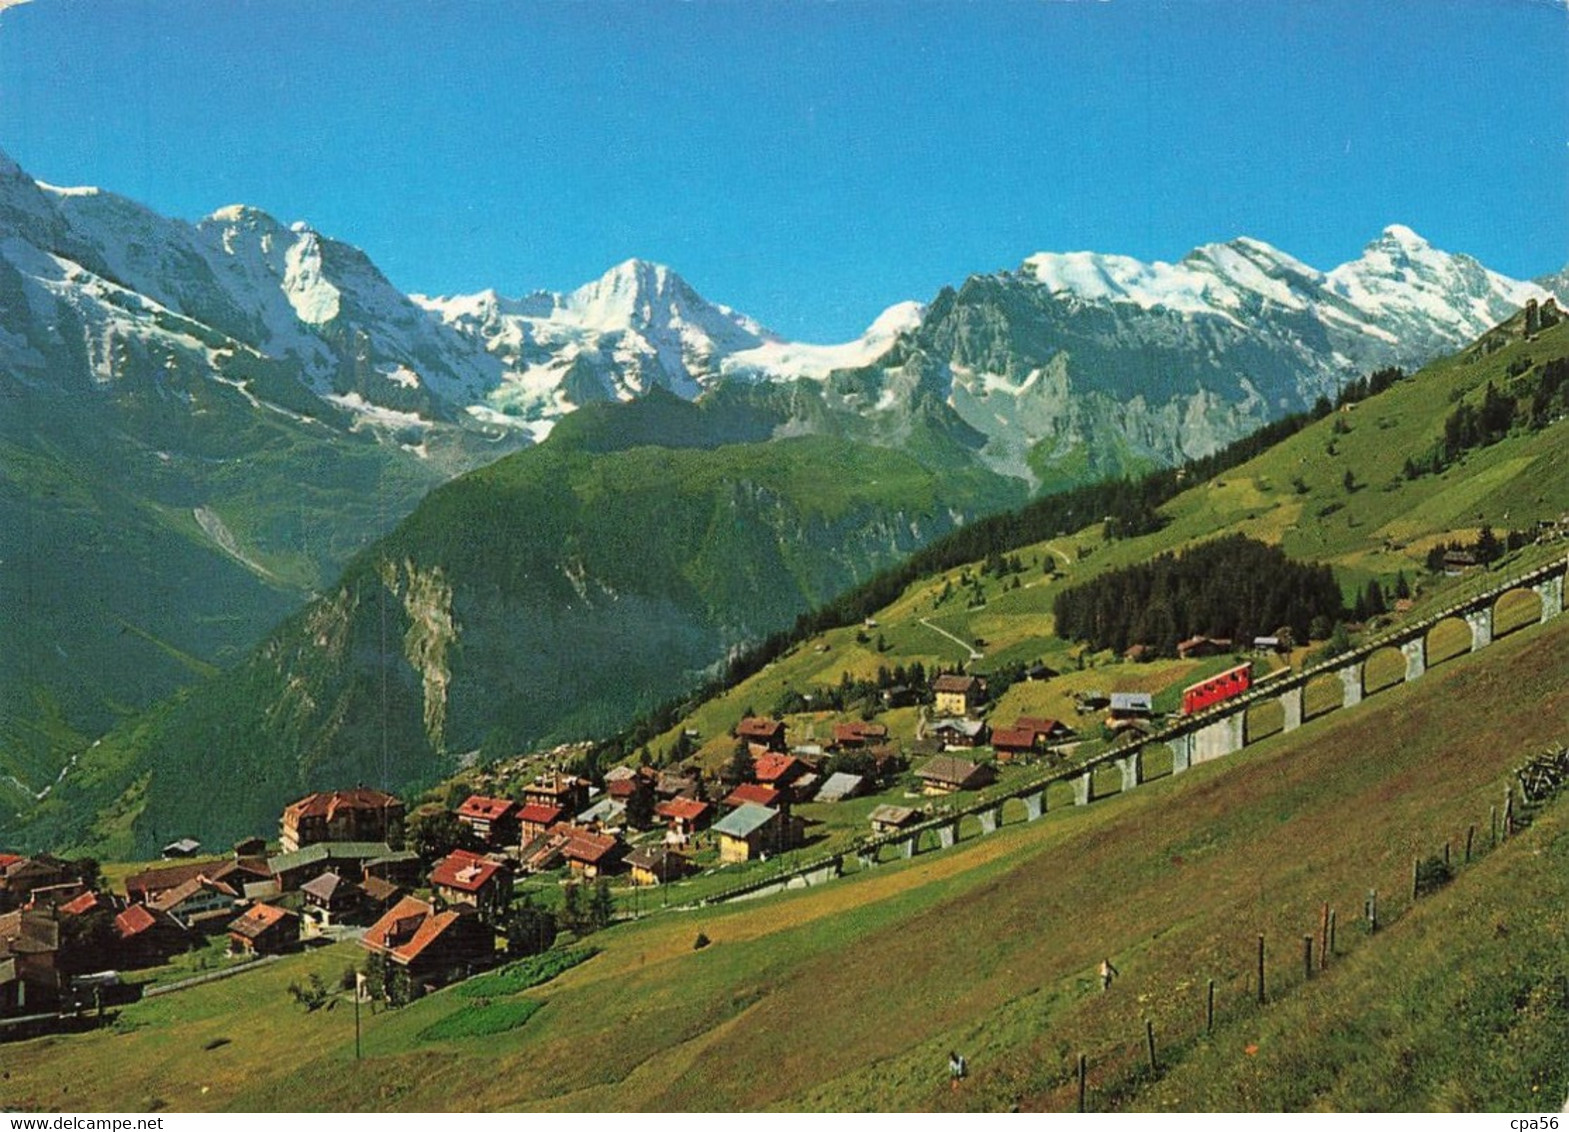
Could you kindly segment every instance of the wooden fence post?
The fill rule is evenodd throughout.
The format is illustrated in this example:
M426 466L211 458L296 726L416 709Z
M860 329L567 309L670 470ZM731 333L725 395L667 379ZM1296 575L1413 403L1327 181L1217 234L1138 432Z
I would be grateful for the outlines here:
M1370 934L1376 932L1378 924L1377 917L1377 896L1376 889L1370 889L1366 901L1366 915Z
M1496 804L1490 806L1490 848L1496 848L1498 841L1498 813Z
M1214 1022L1215 979L1208 980L1208 988L1206 1018L1206 1033L1212 1033Z
M1451 851L1450 842L1446 840L1444 844L1443 860L1446 867L1450 866L1451 862Z
M1078 1084L1078 1110L1081 1114L1086 1111L1086 1055L1081 1052L1078 1056L1077 1070Z
M1463 863L1469 865L1472 859L1475 825L1468 826L1466 838Z
M1418 883L1420 858L1413 858L1412 881L1411 894L1413 902L1418 898Z
M1257 941L1257 1001L1261 1006L1266 1002L1265 989L1265 936L1260 932Z
M1332 909L1330 915L1328 946L1324 958L1324 962L1327 967L1328 954L1334 951L1336 944L1336 911Z
M1331 912L1329 906L1326 901L1322 906L1319 938L1320 970L1324 967L1327 960L1329 945L1329 924Z
M1153 1031L1153 1021L1146 1019L1146 1041L1150 1071L1153 1075L1158 1072L1156 1056L1155 1041Z
M1303 937L1303 950L1304 976L1305 980L1312 980L1312 964L1313 936L1306 933Z

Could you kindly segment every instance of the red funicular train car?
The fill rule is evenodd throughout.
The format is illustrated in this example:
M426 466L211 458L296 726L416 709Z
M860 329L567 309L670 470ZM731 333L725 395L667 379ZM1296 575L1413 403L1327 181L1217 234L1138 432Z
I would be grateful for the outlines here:
M1196 713L1212 705L1245 692L1251 685L1251 663L1245 663L1189 686L1183 690L1181 712L1185 715Z

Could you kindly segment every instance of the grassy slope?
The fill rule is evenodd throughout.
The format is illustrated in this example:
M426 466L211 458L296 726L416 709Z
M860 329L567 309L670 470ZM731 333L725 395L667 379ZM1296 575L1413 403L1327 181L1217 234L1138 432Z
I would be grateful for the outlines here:
M912 661L950 666L966 661L966 651L920 623L923 618L963 639L988 641L979 671L1003 662L1041 658L1068 675L1051 683L1019 686L992 713L1004 721L1025 713L1072 718L1073 691L1170 690L1199 677L1194 665L1170 661L1077 672L1076 648L1052 636L1051 604L1060 587L1234 530L1280 545L1294 557L1331 563L1350 596L1375 576L1390 584L1399 571L1418 584L1427 550L1435 541L1473 537L1484 522L1501 531L1560 516L1569 506L1569 463L1560 456L1569 442L1569 420L1472 452L1441 475L1407 481L1400 475L1407 453L1420 454L1442 435L1444 418L1460 398L1478 403L1489 380L1506 389L1508 367L1522 357L1542 360L1569 354L1568 320L1529 343L1520 340L1478 361L1463 354L1434 364L1380 395L1315 424L1244 465L1182 494L1162 509L1169 522L1154 534L1107 544L1096 526L1020 550L1027 569L1021 589L1006 591L987 578L985 607L968 610L957 570L917 582L876 617L888 651L857 643L854 627L823 634L736 688L702 705L682 724L709 739L727 732L747 706L767 712L786 689L838 683L842 671L860 677ZM1428 601L1419 600L1415 616L1456 586L1440 579L1427 581ZM1496 568L1512 571L1539 556L1530 551ZM1040 565L1050 555L1060 573L1056 579L1045 578ZM1343 481L1348 468L1359 486L1348 494ZM954 583L954 596L937 604L946 582ZM674 728L654 746L668 746L678 733ZM709 756L722 757L718 741Z
M286 1001L284 986L311 968L335 975L344 960L336 949L126 1010L124 1032L51 1039L9 1047L1 1103L30 1107L134 1107L155 1096L174 1108L879 1108L1071 1108L1073 1056L1089 1054L1095 1107L1530 1109L1569 1090L1569 1005L1559 997L1568 972L1569 816L1560 802L1527 831L1463 871L1449 890L1412 906L1408 886L1412 858L1482 828L1513 764L1556 738L1569 711L1569 617L1511 635L1481 654L1432 670L1423 679L1234 756L1112 799L810 892L750 905L665 914L597 936L604 953L533 994L547 1005L520 1029L498 1037L432 1043L418 1034L462 1005L450 991L366 1021L366 1062L351 1071L352 1032L346 1010L307 1016ZM1299 946L1326 901L1339 911L1339 953L1328 972L1303 985ZM1253 943L1259 931L1270 940L1269 1007L1252 1004ZM1153 1085L1140 1068L1144 1019L1155 1023L1165 1071ZM1354 923L1367 888L1378 888L1385 930L1370 938ZM964 1050L973 1075L957 1095L946 1089L945 1050ZM1123 974L1110 995L1094 990L1093 967L1107 953ZM1218 1031L1202 1039L1203 986L1217 980ZM699 929L715 942L701 953L690 950Z

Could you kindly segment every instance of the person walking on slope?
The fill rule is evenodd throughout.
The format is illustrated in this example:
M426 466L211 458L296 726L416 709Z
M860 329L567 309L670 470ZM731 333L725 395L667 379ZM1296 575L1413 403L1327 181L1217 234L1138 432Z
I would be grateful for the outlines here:
M1121 973L1113 966L1109 958L1103 958L1099 968L1099 973L1102 992L1108 991L1113 979Z
M949 1067L952 1090L957 1090L961 1081L967 1074L967 1064L965 1058L957 1052L950 1051L949 1060Z

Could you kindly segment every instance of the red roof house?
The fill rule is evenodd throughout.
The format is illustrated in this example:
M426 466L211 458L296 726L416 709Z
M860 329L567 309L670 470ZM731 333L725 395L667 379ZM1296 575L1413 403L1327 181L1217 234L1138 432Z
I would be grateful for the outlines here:
M519 803L511 799L472 795L454 812L457 819L470 829L480 841L493 845L503 845L517 842L519 835L518 813L521 808Z
M531 802L523 805L518 814L522 843L527 843L542 835L547 829L561 821L565 811L559 805L536 802Z
M185 949L189 945L190 937L181 924L167 913L152 909L142 904L132 904L117 915L115 927L120 939L120 964L128 968L162 965L174 954Z
M1033 730L1016 728L1010 729L999 728L994 730L991 737L992 745L1000 757L1007 758L1032 752L1036 749L1036 734Z
M299 915L289 910L263 903L256 903L228 924L230 951L255 955L280 954L297 946L300 939L301 920Z
M433 868L430 879L433 892L440 903L447 906L466 905L473 907L486 921L494 922L504 915L511 898L511 873L504 866L483 856L460 849L452 852Z
M860 749L885 742L888 735L887 727L881 724L858 721L834 723L832 743L835 747L845 749Z
M1069 737L1074 733L1067 725L1056 719L1026 716L1017 718L1014 728L1031 730L1038 740L1048 742Z
M429 988L450 982L490 964L495 958L495 932L481 922L475 912L467 906L438 911L430 904L412 897L404 897L369 928L360 942L362 946L407 972L411 993L417 996Z
M617 871L621 865L627 849L625 844L612 835L595 833L577 826L560 825L551 832L559 831L565 834L566 839L560 851L571 869L591 879Z
M658 803L655 808L655 815L669 822L671 834L683 841L699 831L708 827L712 819L713 808L710 803L679 797Z
M735 788L722 802L728 807L736 808L748 802L770 808L778 808L788 800L780 789L759 783L743 783Z
M801 760L791 755L771 753L760 756L754 760L754 775L758 783L784 789L809 772L809 767Z

